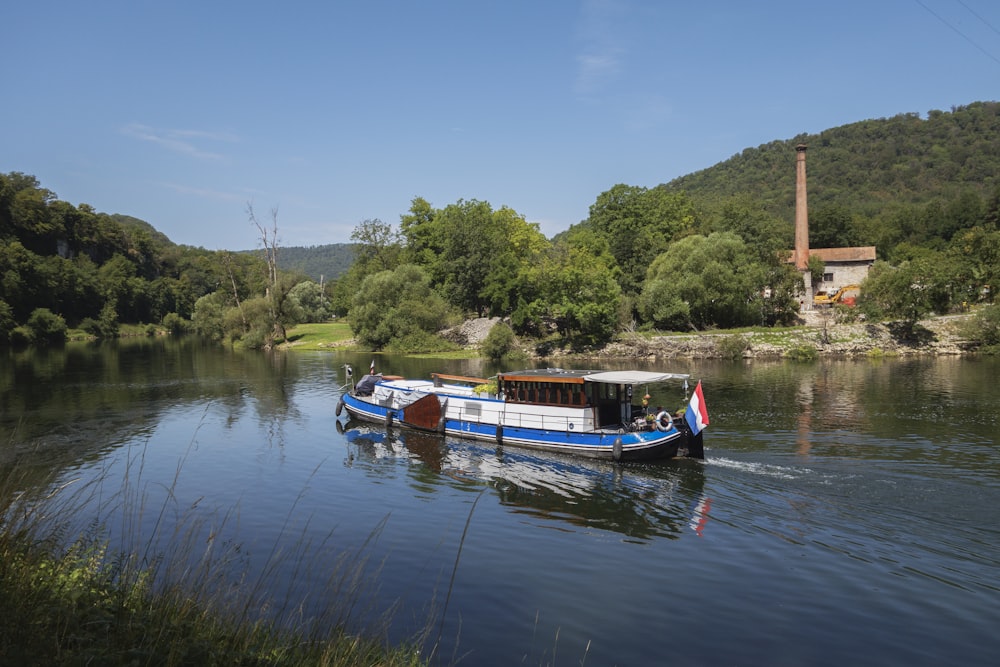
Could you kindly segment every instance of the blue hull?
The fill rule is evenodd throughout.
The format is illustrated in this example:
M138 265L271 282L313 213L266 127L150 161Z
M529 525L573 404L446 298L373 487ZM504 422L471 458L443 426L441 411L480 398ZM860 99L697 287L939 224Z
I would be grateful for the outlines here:
M444 419L433 431L461 438L496 442L500 446L512 446L600 459L629 461L671 458L678 455L678 449L687 448L690 435L674 426L665 431L579 432L523 428L476 422ZM337 416L344 407L351 417L367 422L416 428L402 419L401 412L360 399L346 392L338 403Z

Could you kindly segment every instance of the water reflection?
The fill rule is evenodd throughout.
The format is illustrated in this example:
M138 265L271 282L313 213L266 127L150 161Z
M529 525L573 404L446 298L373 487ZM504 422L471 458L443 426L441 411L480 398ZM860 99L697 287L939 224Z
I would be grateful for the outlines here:
M686 531L702 532L707 524L710 501L704 495L704 466L701 462L681 460L626 465L517 449L489 447L479 443L413 431L383 428L352 420L340 427L349 445L346 465L376 468L383 462L413 461L421 464L407 470L417 484L445 484L479 490L485 485L501 505L529 520L562 530L597 529L613 531L636 541L646 541L656 537L676 538ZM426 471L436 472L437 479L428 480Z

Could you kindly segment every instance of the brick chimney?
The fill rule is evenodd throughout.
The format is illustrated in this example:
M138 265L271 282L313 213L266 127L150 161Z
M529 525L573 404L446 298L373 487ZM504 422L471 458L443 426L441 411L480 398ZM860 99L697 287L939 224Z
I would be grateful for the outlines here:
M804 273L808 268L809 247L808 234L808 215L806 181L806 155L807 145L800 144L795 147L797 153L796 160L796 196L795 219L795 242L794 259L796 268Z

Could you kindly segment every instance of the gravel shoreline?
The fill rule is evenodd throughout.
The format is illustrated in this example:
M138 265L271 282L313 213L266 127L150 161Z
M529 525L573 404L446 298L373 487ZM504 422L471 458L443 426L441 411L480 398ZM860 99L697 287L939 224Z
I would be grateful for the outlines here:
M841 358L924 355L929 356L959 356L974 353L977 346L962 335L963 324L972 316L967 314L937 317L921 320L909 331L899 323L892 322L839 324L831 321L824 312L807 313L802 326L761 332L737 333L722 331L669 335L623 334L603 348L583 354L554 351L540 356L532 347L524 350L530 357L648 358L748 358L773 359L799 355L806 356ZM455 334L449 338L467 347L478 347L498 318L477 318L451 330Z

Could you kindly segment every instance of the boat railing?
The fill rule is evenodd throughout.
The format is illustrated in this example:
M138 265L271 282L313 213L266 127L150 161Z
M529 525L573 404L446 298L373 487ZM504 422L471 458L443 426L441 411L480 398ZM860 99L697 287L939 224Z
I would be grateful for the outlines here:
M569 431L584 432L592 430L592 420L583 415L551 415L526 413L490 412L485 413L481 410L471 409L464 405L455 407L458 413L457 419L467 423L494 425L498 423L504 427L519 428L527 428L563 432Z

